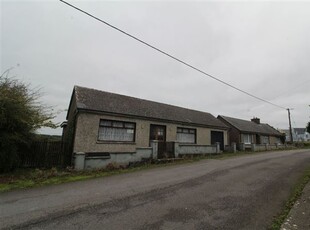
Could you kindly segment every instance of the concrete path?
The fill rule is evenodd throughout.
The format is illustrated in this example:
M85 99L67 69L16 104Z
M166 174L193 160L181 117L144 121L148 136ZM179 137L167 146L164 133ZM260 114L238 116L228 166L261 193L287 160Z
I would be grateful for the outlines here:
M310 164L310 151L299 150L297 151L271 152L238 157L222 160L206 160L190 164L165 167L103 178L26 190L21 190L0 194L0 218L1 228L44 229L250 229L265 229L270 223L274 215L281 210L283 204L289 196L290 189L297 179Z

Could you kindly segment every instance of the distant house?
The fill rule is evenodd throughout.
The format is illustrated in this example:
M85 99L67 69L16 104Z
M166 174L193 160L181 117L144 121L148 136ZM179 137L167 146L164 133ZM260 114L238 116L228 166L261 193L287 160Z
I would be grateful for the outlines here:
M241 143L246 145L255 144L273 144L278 143L278 144L282 143L281 138L284 136L279 131L267 124L261 124L259 118L254 118L250 121L229 117L223 116L221 115L217 118L230 127L229 134L229 142L230 144L234 142L238 147Z
M227 133L228 127L222 122L209 113L197 111L166 104L136 98L82 87L75 86L72 95L67 115L67 121L63 123L63 139L72 142L72 151L75 153L81 152L88 153L115 154L119 153L127 154L131 154L135 153L137 148L146 148L150 146L151 141L155 140L159 142L176 142L197 145L210 145L219 142L222 150L227 143Z
M292 128L292 134L294 143L295 142L310 141L310 135L306 130L306 128ZM282 131L286 132L285 133L286 137L286 141L290 142L291 140L290 133L289 129L287 129Z
M297 138L297 141L309 141L310 139L310 135L306 130L306 128L293 128L293 132Z

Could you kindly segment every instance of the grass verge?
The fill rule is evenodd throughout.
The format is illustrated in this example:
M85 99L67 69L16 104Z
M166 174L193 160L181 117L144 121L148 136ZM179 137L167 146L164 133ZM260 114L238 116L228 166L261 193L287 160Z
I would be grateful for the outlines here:
M227 158L245 155L250 153L244 152L240 152L236 153L228 153L217 155L206 156L202 156L190 158L186 158L176 161L173 160L154 163L149 163L139 164L133 167L125 168L119 168L115 167L111 169L103 169L83 171L76 171L69 168L64 170L65 169L58 169L54 168L50 169L19 169L14 172L5 174L0 174L0 192L5 192L17 189L21 189L44 186L45 185L52 185L83 180L108 176L119 174L134 172L153 168L170 166L180 164L185 164L202 160L207 159L225 159Z
M173 160L154 163L146 163L138 164L133 167L124 168L120 168L116 166L108 169L103 169L84 171L76 171L69 168L65 170L63 168L62 170L54 168L50 169L19 169L12 173L6 174L0 174L0 192L5 192L17 189L21 189L44 186L47 185L52 185L83 180L108 176L119 174L128 173L144 170L160 167L164 167L181 164L185 164L207 159L224 159L241 156L247 155L262 154L263 152L238 152L236 153L228 153L215 155L197 156L199 157L186 158L176 161ZM264 152L266 154L269 152Z
M279 230L286 219L290 211L295 203L300 197L302 194L303 190L307 184L308 183L310 182L310 167L307 168L307 169L300 178L295 185L292 190L288 200L285 204L282 211L276 216L275 216L273 221L271 225L268 229L271 230Z

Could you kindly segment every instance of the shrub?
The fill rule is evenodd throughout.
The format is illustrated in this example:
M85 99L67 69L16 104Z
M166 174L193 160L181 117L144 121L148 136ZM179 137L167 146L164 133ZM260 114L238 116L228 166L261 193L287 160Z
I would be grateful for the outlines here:
M29 84L8 77L9 69L0 76L0 172L6 172L14 169L18 167L20 163L20 158L19 153L26 150L30 143L34 133L38 128L47 127L55 128L57 126L50 121L55 117L52 110L44 105L39 101L40 95L40 91L36 89L31 89Z

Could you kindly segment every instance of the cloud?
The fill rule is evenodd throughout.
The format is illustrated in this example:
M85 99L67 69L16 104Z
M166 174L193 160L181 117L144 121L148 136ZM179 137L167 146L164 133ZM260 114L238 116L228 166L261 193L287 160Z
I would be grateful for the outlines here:
M43 99L46 104L55 106L56 111L67 109L74 84L79 85L209 112L216 116L219 114L247 119L257 116L264 122L279 128L288 127L287 112L242 94L176 62L145 46L59 2L34 2L7 1L2 3L1 54L1 71L20 63L19 67L14 69L14 74L35 86L42 86L45 93ZM310 57L310 28L309 2L152 2L90 2L78 1L72 3L122 29L237 87L285 107L294 108L292 115L295 126L303 127L309 119L310 108L309 77L308 61ZM66 113L62 112L57 118L57 122L64 121ZM61 133L59 129L55 131L44 130L40 132Z

